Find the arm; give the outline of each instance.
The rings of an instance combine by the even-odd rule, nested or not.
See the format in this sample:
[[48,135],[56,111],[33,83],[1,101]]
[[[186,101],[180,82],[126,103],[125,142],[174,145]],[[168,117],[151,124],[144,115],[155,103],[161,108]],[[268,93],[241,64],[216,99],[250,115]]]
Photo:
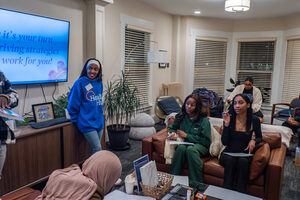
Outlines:
[[70,91],[68,98],[68,104],[67,109],[68,111],[72,122],[76,123],[77,121],[78,115],[80,111],[81,99],[82,95],[80,86],[78,82],[76,81]]
[[0,80],[3,80],[3,86],[2,84],[3,91],[1,92],[4,92],[0,94],[0,97],[7,99],[7,103],[8,108],[13,108],[17,106],[18,104],[18,96],[17,92],[13,89],[12,90],[11,84],[7,78],[5,77],[3,73],[0,73]]
[[179,121],[181,114],[177,114],[175,117],[175,119],[172,124],[168,127],[168,132],[171,133],[175,132],[175,134],[178,128],[179,130],[180,125]]
[[253,97],[253,103],[252,105],[253,113],[255,113],[259,111],[261,107],[262,103],[262,97],[261,92],[258,88],[254,87],[253,94],[254,92]]
[[198,121],[195,127],[199,127],[198,133],[197,135],[191,134],[187,134],[186,139],[187,141],[200,144],[208,148],[210,146],[211,142],[211,128],[210,123],[208,119],[209,118],[202,118],[202,119]]
[[231,102],[235,96],[236,95],[243,92],[244,86],[245,85],[240,85],[238,86],[237,86],[229,96],[227,99],[227,100],[231,100],[229,101]]

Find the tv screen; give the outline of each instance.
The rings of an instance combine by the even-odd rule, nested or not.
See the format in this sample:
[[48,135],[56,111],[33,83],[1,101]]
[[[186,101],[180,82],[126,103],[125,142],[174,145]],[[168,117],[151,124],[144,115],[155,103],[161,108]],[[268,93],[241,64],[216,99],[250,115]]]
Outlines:
[[0,9],[0,69],[10,81],[13,84],[27,84],[36,83],[59,82],[67,82],[68,62],[69,32],[70,22],[61,20],[55,19],[29,14],[4,9]]

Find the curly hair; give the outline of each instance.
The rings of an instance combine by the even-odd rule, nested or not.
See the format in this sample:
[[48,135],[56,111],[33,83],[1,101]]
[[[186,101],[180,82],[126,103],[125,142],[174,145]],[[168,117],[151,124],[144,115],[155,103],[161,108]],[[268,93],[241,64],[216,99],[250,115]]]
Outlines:
[[195,100],[196,104],[195,112],[197,117],[196,120],[196,122],[200,120],[201,118],[206,117],[207,117],[207,113],[203,111],[203,105],[200,98],[198,94],[191,94],[189,95],[185,98],[184,103],[182,106],[181,111],[181,115],[179,121],[179,122],[183,122],[181,121],[183,120],[185,115],[187,114],[186,110],[186,106],[185,106],[187,101],[189,98],[193,98]]

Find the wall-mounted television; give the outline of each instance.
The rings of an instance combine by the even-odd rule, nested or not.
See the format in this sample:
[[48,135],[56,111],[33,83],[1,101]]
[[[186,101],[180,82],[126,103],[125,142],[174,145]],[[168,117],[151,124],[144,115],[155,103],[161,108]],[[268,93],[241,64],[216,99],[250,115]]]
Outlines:
[[70,22],[61,20],[13,11],[0,8],[0,69],[10,81],[13,84],[29,84],[55,82],[66,82],[68,77],[68,61],[69,39],[69,32]]

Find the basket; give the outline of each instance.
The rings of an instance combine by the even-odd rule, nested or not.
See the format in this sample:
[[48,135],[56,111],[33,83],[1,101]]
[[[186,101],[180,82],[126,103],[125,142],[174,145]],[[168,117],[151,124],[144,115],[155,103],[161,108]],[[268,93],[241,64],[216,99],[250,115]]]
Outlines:
[[158,187],[146,185],[142,184],[142,181],[141,184],[142,190],[144,195],[147,196],[153,197],[154,198],[159,199],[164,195],[170,190],[171,186],[174,176],[170,175],[170,174],[162,172],[158,172],[158,179],[159,185],[161,185],[164,187]]

